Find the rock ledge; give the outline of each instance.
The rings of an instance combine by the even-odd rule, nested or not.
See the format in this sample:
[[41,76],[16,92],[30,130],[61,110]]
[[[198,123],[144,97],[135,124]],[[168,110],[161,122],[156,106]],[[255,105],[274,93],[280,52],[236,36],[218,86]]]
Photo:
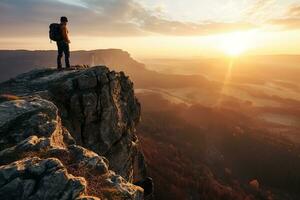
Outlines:
[[103,65],[94,67],[82,69],[78,68],[60,72],[54,69],[48,69],[36,70],[20,75],[15,78],[0,84],[0,199],[110,199],[114,200],[131,199],[137,200],[144,199],[143,188],[132,183],[141,183],[146,177],[146,169],[143,155],[140,149],[138,139],[135,133],[135,128],[140,119],[140,105],[134,94],[133,84],[123,72],[118,73],[111,71]]

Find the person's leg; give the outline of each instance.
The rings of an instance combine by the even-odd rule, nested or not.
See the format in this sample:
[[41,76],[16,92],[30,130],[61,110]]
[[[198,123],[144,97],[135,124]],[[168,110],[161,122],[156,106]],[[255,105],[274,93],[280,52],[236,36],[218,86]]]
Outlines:
[[57,42],[58,53],[57,58],[57,67],[58,69],[62,69],[62,66],[61,59],[63,55],[63,47],[61,42]]
[[69,59],[70,55],[69,44],[67,43],[64,44],[64,48],[65,62],[66,68],[70,68],[70,64]]

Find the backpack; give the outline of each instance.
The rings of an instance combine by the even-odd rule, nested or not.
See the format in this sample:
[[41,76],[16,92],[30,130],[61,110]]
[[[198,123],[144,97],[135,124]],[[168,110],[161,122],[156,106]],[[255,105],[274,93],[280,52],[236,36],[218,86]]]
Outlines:
[[56,23],[52,23],[51,25],[50,23],[49,30],[49,36],[50,40],[57,41],[61,41],[62,39],[62,35],[61,28],[60,24]]

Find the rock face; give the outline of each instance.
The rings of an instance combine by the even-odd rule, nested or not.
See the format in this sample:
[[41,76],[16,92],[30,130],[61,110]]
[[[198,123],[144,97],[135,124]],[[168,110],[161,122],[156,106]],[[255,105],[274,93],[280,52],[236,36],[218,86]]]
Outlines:
[[135,182],[140,183],[146,179],[146,169],[142,152],[140,150],[138,139],[135,134],[135,127],[140,118],[140,105],[134,94],[133,84],[124,73],[111,72],[104,65],[91,68],[62,71],[51,69],[35,70],[0,84],[0,199],[99,199],[143,199],[143,188],[132,184]]

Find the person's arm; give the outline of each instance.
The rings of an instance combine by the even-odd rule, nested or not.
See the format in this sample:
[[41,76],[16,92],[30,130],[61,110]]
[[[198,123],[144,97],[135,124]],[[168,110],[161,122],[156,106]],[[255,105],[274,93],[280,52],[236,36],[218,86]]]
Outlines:
[[68,36],[68,31],[66,27],[67,26],[62,26],[62,32],[63,40],[68,43],[70,43],[70,40]]

